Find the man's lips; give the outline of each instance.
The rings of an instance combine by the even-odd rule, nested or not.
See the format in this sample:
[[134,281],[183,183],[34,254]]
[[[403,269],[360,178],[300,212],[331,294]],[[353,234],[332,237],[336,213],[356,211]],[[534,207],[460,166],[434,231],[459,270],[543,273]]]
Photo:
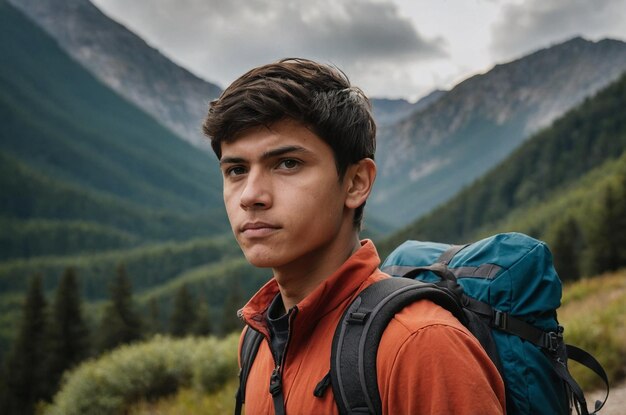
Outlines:
[[261,237],[269,234],[281,228],[280,226],[264,222],[248,222],[240,227],[240,233],[249,238],[254,237]]

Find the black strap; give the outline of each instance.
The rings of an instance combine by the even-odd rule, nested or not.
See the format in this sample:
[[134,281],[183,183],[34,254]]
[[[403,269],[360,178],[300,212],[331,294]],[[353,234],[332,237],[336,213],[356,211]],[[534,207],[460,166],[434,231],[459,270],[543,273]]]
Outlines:
[[430,265],[415,267],[411,267],[410,270],[402,277],[412,279],[423,271],[429,271],[434,273],[443,280],[456,283],[457,279],[455,275],[448,266],[454,256],[468,245],[452,245],[439,256],[436,262]]
[[[584,350],[572,345],[566,344],[565,346],[568,359],[574,360],[588,368],[598,375],[603,381],[606,387],[606,394],[603,401],[596,401],[594,407],[594,412],[591,414],[596,414],[604,405],[608,399],[610,387],[608,377],[601,364],[590,354]],[[584,395],[578,396],[574,394],[583,410],[583,414],[588,413],[588,411],[584,397]],[[571,378],[571,375],[567,371],[567,375]]]
[[571,359],[587,367],[599,376],[606,385],[606,394],[603,401],[596,401],[593,414],[597,413],[604,405],[608,397],[610,388],[608,377],[601,364],[589,353],[572,345],[568,345],[563,342],[563,329],[559,326],[558,331],[545,332],[524,321],[493,309],[490,305],[468,297],[463,299],[464,306],[483,317],[492,315],[491,326],[505,332],[515,335],[540,347],[549,359],[556,373],[567,385],[573,396],[575,406],[578,413],[584,415],[589,415],[584,393],[569,371],[567,365],[567,360]]
[[555,332],[546,332],[522,320],[509,315],[508,313],[502,312],[494,309],[488,304],[463,294],[463,306],[482,317],[493,328],[515,335],[540,347],[554,352],[555,351],[559,341],[562,341],[562,332],[561,328]]
[[246,385],[249,374],[263,337],[261,333],[248,326],[244,335],[241,348],[240,355],[241,368],[239,372],[239,386],[235,398],[236,398],[235,415],[241,415],[242,406],[245,401],[245,393]]
[[444,252],[440,255],[436,262],[441,263],[445,265],[449,265],[453,257],[459,252],[468,246],[470,245],[468,244],[464,244],[466,245],[452,245]]
[[550,361],[555,372],[566,384],[571,394],[570,398],[574,399],[572,403],[576,409],[577,413],[584,415],[589,415],[586,402],[583,391],[578,384],[573,378],[569,372],[567,365],[567,352],[565,344],[561,343],[559,348],[554,352],[549,352],[544,349],[544,352]]
[[425,271],[429,271],[434,273],[440,278],[445,281],[450,281],[456,283],[457,279],[453,272],[444,264],[440,263],[436,263],[427,266],[411,267],[409,271],[401,276],[404,278],[414,279],[416,276]]
[[444,288],[431,284],[405,278],[388,278],[371,285],[361,292],[346,310],[335,331],[331,354],[331,384],[340,414],[382,414],[382,406],[377,381],[376,361],[378,346],[384,329],[396,313],[407,305],[421,299],[428,299],[451,311],[463,324],[467,324],[466,318],[456,296]]
[[[247,381],[253,363],[255,359],[260,345],[263,338],[262,334],[248,326],[242,342],[240,359],[241,363],[241,368],[239,374],[239,386],[235,396],[236,402],[234,415],[241,415],[242,407],[245,402],[245,393]],[[285,415],[284,397],[282,387],[282,373],[278,365],[270,377],[270,386],[269,391],[272,396],[276,415]]]
[[546,332],[524,321],[493,309],[490,305],[464,295],[463,302],[465,307],[484,318],[492,315],[491,326],[500,330],[517,336],[538,346],[545,352],[558,376],[566,383],[573,396],[578,413],[585,415],[589,414],[583,391],[569,372],[566,360],[571,359],[587,367],[599,376],[603,381],[606,387],[606,394],[603,401],[596,401],[593,415],[604,406],[610,390],[608,377],[602,366],[594,357],[584,350],[572,345],[565,344],[563,340],[563,328],[559,326],[557,331]]

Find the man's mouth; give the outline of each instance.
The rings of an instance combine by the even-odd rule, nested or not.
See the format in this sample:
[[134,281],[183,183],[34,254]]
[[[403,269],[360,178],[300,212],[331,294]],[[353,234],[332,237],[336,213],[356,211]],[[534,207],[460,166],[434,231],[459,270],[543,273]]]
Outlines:
[[244,225],[240,227],[240,233],[244,236],[248,238],[256,238],[266,236],[274,232],[280,228],[280,226],[264,222],[245,222]]

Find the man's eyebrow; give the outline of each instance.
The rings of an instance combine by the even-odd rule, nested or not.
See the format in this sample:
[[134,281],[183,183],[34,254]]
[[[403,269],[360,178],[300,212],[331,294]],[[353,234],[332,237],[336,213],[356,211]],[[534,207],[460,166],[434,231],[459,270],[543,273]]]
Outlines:
[[237,157],[222,157],[219,161],[220,166],[226,164],[239,164],[244,163],[247,161],[243,158]]
[[285,146],[276,148],[263,153],[261,159],[267,159],[276,157],[291,153],[311,153],[311,151],[301,146],[294,145]]
[[[285,146],[276,148],[265,152],[261,155],[261,160],[265,160],[281,156],[286,154],[297,153],[313,153],[304,147],[295,145]],[[239,157],[229,157],[227,156],[220,159],[220,165],[229,164],[239,164],[249,162],[245,158]]]

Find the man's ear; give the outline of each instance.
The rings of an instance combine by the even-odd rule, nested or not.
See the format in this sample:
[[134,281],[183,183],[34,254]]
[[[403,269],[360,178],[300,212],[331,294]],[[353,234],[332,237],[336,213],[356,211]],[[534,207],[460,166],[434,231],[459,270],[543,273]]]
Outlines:
[[370,158],[364,158],[355,164],[350,166],[347,171],[344,182],[346,186],[346,197],[345,206],[351,209],[355,209],[362,205],[367,199],[372,189],[376,176],[377,168],[375,162]]

